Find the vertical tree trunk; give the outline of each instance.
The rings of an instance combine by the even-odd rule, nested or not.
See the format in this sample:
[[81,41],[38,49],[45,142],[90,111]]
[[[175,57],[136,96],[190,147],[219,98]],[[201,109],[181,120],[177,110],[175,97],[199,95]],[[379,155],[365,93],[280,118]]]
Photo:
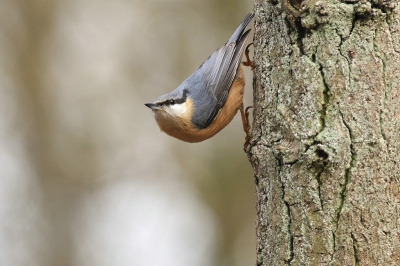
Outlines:
[[248,154],[254,169],[258,203],[257,212],[257,265],[400,265],[400,231],[399,220],[400,184],[400,11],[396,1],[374,0],[346,0],[342,2],[333,0],[309,0],[303,3],[289,0],[255,0],[254,117],[251,145]]

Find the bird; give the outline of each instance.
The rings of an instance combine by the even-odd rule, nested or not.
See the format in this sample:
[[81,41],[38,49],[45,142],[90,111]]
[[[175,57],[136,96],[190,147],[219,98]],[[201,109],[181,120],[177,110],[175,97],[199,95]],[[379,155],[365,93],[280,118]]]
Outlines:
[[186,142],[194,143],[203,141],[212,137],[223,129],[232,121],[238,110],[241,112],[243,127],[246,134],[245,141],[245,149],[249,142],[250,136],[250,128],[248,120],[249,115],[248,110],[251,106],[244,110],[243,100],[245,81],[244,72],[241,64],[242,57],[245,51],[247,61],[242,64],[252,67],[252,63],[248,56],[248,47],[252,44],[246,46],[249,37],[250,29],[245,31],[247,26],[253,18],[254,14],[249,12],[244,18],[227,42],[213,53],[202,63],[198,69],[179,85],[176,89],[169,93],[161,96],[150,103],[145,103],[146,106],[151,109],[154,117],[161,131],[173,137]]

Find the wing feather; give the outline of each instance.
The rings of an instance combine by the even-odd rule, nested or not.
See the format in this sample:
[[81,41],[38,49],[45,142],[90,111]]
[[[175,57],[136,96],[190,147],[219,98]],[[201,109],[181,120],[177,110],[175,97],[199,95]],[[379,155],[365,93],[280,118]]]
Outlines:
[[244,31],[254,15],[250,12],[244,19],[237,28],[226,44],[222,46],[211,55],[181,86],[196,86],[200,89],[191,92],[193,98],[196,99],[197,106],[195,108],[195,112],[192,117],[191,121],[200,129],[206,128],[215,118],[225,103],[229,93],[230,88],[236,75],[237,70],[241,62],[250,30]]
[[209,118],[204,126],[208,126],[214,119],[224,104],[226,100],[231,86],[233,81],[236,74],[237,69],[241,61],[242,56],[245,48],[248,36],[250,30],[247,30],[241,37],[238,43],[234,42],[225,45],[215,52],[217,54],[213,65],[212,66],[211,75],[207,74],[211,72],[205,70],[203,77],[207,83],[206,88],[216,100],[214,109],[211,113]]

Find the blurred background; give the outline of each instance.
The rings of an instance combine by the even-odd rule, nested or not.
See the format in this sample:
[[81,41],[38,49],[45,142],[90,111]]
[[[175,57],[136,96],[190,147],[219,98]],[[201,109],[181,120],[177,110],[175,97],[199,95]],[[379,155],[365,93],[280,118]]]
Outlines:
[[[115,0],[111,1],[89,0],[1,0],[0,5],[0,265],[95,265],[174,266],[255,265],[255,201],[252,169],[243,150],[244,135],[239,114],[222,132],[209,140],[196,144],[180,142],[159,131],[150,111],[144,104],[174,89],[199,66],[212,52],[225,43],[246,14],[252,11],[253,1],[233,0]],[[245,105],[252,105],[251,71],[246,70],[247,80]]]

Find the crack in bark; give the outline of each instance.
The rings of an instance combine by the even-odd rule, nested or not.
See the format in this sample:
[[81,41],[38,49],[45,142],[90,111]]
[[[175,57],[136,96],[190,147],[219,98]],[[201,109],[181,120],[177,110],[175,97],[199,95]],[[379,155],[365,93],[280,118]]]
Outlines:
[[351,168],[353,168],[355,160],[355,156],[356,156],[353,143],[354,139],[351,128],[349,126],[345,120],[343,115],[339,109],[339,111],[344,125],[345,125],[349,132],[350,142],[351,140],[350,149],[351,155],[350,166],[345,171],[345,182],[343,186],[342,185],[341,197],[341,201],[339,207],[337,211],[337,218],[336,223],[339,223],[342,208],[344,203],[345,195],[347,191],[346,188],[349,182],[350,178],[350,172]]
[[318,62],[319,66],[320,66],[319,71],[320,71],[324,87],[323,95],[324,97],[324,102],[322,105],[321,116],[320,118],[322,127],[319,133],[323,131],[324,130],[326,126],[325,122],[326,116],[327,108],[329,104],[330,99],[329,94],[329,88],[326,82],[323,70],[323,66]]
[[282,200],[284,203],[286,207],[288,219],[288,232],[290,240],[290,255],[288,260],[283,260],[288,264],[286,265],[290,265],[294,258],[294,238],[291,232],[292,216],[291,217],[290,205],[285,199],[285,188],[284,184],[282,180],[281,174],[281,170],[280,169],[282,168],[283,164],[280,159],[276,158],[276,159],[278,163],[278,175],[282,188]]
[[331,255],[331,259],[330,262],[334,261],[333,260],[333,258],[336,248],[336,235],[334,231],[332,231],[333,245],[333,251]]
[[336,217],[336,218],[333,222],[335,226],[335,230],[332,230],[333,246],[333,252],[331,256],[331,262],[333,261],[333,257],[336,251],[336,231],[338,230],[340,217],[346,196],[347,188],[347,186],[350,180],[350,171],[351,169],[354,165],[356,153],[355,152],[353,144],[354,140],[353,138],[353,134],[349,126],[346,122],[344,118],[343,113],[338,109],[340,115],[343,123],[349,132],[350,142],[350,153],[351,151],[350,167],[345,170],[344,183],[341,187],[340,196],[340,201],[338,209],[335,211]]
[[356,21],[359,19],[357,14],[354,13],[354,15],[352,21],[352,25],[350,30],[349,37],[351,36],[355,27]]
[[325,167],[323,167],[323,169],[317,174],[316,179],[318,183],[318,192],[321,208],[323,211],[324,209],[324,208],[321,192],[322,181],[321,180],[321,176],[325,169]]
[[[342,52],[342,48],[343,40],[344,39],[338,32],[336,28],[336,32],[337,34],[340,38],[340,43],[338,47],[339,54],[347,61],[348,67],[348,81],[350,85],[351,69],[351,63],[348,57],[344,56]],[[350,32],[350,33],[346,39],[350,38],[353,30],[353,27]],[[356,19],[353,19],[353,24],[355,20]],[[354,28],[354,25],[353,26]]]
[[[350,171],[354,166],[356,158],[356,154],[353,143],[354,143],[354,137],[352,131],[350,127],[345,120],[342,112],[338,109],[340,115],[343,123],[347,129],[349,133],[350,142],[350,148],[351,156],[350,160],[349,167],[345,169],[345,177],[344,175],[345,180],[344,184],[341,186],[341,190],[340,195],[341,195],[340,202],[338,209],[336,211],[336,219],[334,222],[335,226],[336,224],[335,232],[337,231],[339,224],[341,213],[344,203],[346,196],[347,190],[347,186],[350,181]],[[336,235],[334,232],[333,236],[335,237],[333,239],[334,243],[334,251],[336,247]]]
[[359,247],[358,242],[355,237],[353,233],[351,233],[351,236],[353,244],[353,248],[354,256],[355,266],[359,265],[360,260],[359,257]]
[[288,262],[287,260],[288,265],[290,265],[294,258],[294,238],[290,230],[292,222],[292,219],[290,210],[290,206],[288,202],[284,201],[287,208],[288,216],[288,231],[290,238],[290,256]]
[[[353,136],[351,129],[344,119],[343,113],[338,109],[339,113],[341,117],[343,123],[346,127],[349,133],[350,143],[351,141],[350,147],[351,157],[350,162],[350,166],[345,171],[345,182],[341,188],[340,197],[341,195],[339,206],[337,210],[335,211],[336,215],[336,219],[333,221],[335,225],[335,230],[332,230],[333,246],[333,252],[331,256],[331,260],[332,262],[336,249],[336,231],[338,230],[339,222],[347,191],[347,186],[349,182],[350,178],[350,171],[353,166],[355,162],[355,152],[353,144],[354,141]],[[339,54],[347,61],[348,67],[348,86],[352,87],[351,86],[351,78],[352,70],[350,58],[349,58],[342,53],[343,37],[336,31],[340,39],[340,43],[338,47]],[[356,23],[358,19],[356,14],[353,16],[351,28],[348,37],[345,39],[349,39],[351,37],[356,26]]]

